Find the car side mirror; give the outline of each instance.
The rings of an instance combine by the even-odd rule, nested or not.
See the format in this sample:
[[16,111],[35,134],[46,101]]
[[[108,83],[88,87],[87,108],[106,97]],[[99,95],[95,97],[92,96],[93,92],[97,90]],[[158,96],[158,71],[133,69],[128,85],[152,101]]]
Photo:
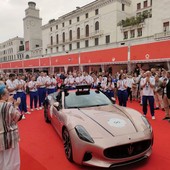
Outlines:
[[60,109],[59,104],[60,106],[59,102],[55,102],[54,104],[53,102],[53,106],[59,111]]

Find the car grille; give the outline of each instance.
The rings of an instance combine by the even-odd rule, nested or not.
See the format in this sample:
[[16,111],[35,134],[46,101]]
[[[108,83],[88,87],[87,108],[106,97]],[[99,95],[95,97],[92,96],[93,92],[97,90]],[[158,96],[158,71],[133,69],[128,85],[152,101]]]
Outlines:
[[122,145],[118,146],[105,149],[104,152],[105,157],[115,159],[125,158],[137,155],[145,151],[152,145],[152,141],[150,140],[144,140],[146,141],[142,141],[129,144]]

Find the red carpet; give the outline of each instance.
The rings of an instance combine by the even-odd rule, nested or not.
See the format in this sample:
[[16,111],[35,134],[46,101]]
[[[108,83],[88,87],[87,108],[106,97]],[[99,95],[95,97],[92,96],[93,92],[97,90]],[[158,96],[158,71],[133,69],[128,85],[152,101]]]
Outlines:
[[[19,126],[21,141],[20,140],[21,163],[21,170],[103,170],[102,168],[98,168],[82,167],[66,160],[63,147],[62,142],[50,124],[46,124],[43,117],[43,111],[35,111],[30,115],[26,115],[26,119],[19,122]],[[118,168],[114,168],[114,170],[170,170],[170,123],[167,121],[163,121],[164,113],[163,111],[156,111],[156,120],[152,120],[149,112],[147,116],[152,125],[154,132],[154,140],[153,153],[148,161],[142,162],[125,167]],[[132,103],[128,103],[128,107],[135,108],[141,112],[142,108],[136,101]]]

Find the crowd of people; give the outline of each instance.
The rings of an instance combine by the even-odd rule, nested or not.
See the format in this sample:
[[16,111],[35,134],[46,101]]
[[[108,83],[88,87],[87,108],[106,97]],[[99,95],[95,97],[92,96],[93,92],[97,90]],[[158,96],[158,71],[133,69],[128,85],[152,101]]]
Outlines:
[[[69,90],[75,89],[76,86],[84,84],[89,85],[93,88],[99,88],[107,96],[111,99],[113,98],[117,99],[120,106],[126,107],[128,99],[130,102],[137,101],[143,106],[143,115],[146,116],[147,112],[147,105],[151,106],[150,107],[150,112],[153,120],[155,117],[155,110],[160,109],[165,111],[165,116],[162,120],[170,120],[170,114],[169,110],[170,102],[170,71],[162,69],[152,69],[148,71],[140,70],[132,74],[128,73],[122,70],[114,75],[108,72],[93,72],[89,74],[88,72],[75,71],[66,73],[47,74],[46,72],[34,73],[32,74],[28,73],[22,74],[6,73],[0,74],[0,135],[0,169],[4,169],[4,167],[9,167],[9,169],[15,165],[17,170],[19,169],[20,163],[18,142],[19,138],[17,123],[20,119],[25,119],[25,114],[30,114],[34,111],[43,109],[43,103],[45,99],[46,95],[54,92],[58,90],[63,83]],[[29,94],[30,98],[30,104],[28,107],[28,103],[27,97]],[[10,163],[8,158],[11,158]]]
[[[164,119],[170,119],[169,107],[170,103],[169,98],[169,75],[170,71],[163,69],[157,69],[153,68],[149,71],[145,71],[141,69],[136,71],[132,74],[125,71],[127,70],[121,70],[113,75],[108,72],[92,72],[92,73],[77,71],[76,70],[72,72],[70,71],[67,73],[61,72],[63,73],[48,74],[44,72],[29,74],[31,73],[19,74],[17,75],[13,73],[1,75],[1,83],[4,83],[11,96],[12,94],[14,99],[21,98],[21,103],[19,106],[20,111],[23,113],[23,119],[25,118],[24,114],[30,114],[35,110],[39,110],[43,109],[43,103],[47,94],[53,93],[59,89],[61,84],[63,84],[69,89],[75,89],[76,85],[84,84],[91,85],[91,88],[97,88],[100,84],[100,88],[102,92],[111,99],[113,98],[117,99],[120,106],[126,107],[128,98],[130,102],[137,101],[143,106],[143,114],[146,115],[147,113],[147,105],[149,105],[151,114],[153,119],[155,119],[154,111],[159,109],[163,110],[167,113]],[[27,105],[26,94],[29,92],[30,98],[30,106]],[[28,112],[28,107],[30,108]]]

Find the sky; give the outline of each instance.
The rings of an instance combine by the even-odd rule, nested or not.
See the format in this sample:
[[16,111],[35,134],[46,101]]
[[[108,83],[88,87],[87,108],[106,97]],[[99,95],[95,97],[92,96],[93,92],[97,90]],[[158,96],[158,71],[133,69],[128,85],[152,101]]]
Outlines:
[[25,9],[28,8],[28,1],[32,1],[36,3],[36,8],[40,10],[40,16],[42,20],[43,25],[49,23],[47,22],[51,19],[56,19],[61,16],[76,9],[76,7],[81,7],[85,5],[94,1],[95,0],[0,0],[0,43],[1,43],[17,36],[19,37],[23,37],[23,19],[25,16]]

